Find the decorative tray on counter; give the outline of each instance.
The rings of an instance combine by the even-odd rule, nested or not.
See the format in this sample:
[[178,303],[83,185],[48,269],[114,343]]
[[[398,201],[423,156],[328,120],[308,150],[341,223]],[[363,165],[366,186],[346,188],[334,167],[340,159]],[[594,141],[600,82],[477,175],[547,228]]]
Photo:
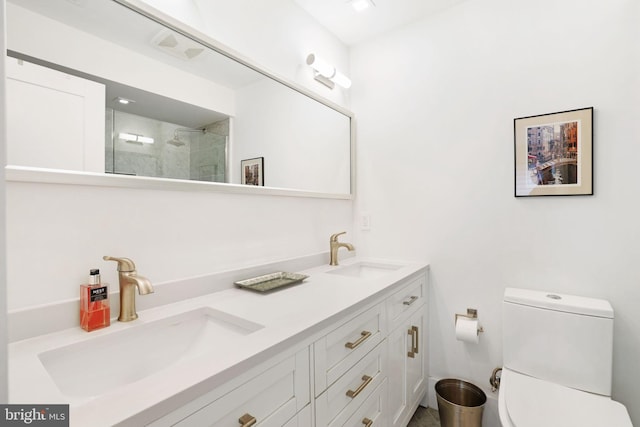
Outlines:
[[267,292],[275,289],[300,283],[309,276],[297,273],[281,272],[273,273],[248,279],[235,282],[233,283],[237,286],[259,292]]

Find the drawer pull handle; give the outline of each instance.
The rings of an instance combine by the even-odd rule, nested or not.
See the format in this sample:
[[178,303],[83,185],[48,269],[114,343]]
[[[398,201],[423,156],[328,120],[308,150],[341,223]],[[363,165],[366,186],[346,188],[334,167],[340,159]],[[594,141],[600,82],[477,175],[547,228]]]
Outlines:
[[373,425],[373,421],[371,419],[365,418],[362,420],[362,424],[366,425],[364,426],[367,427],[371,427]]
[[417,296],[411,296],[409,300],[408,301],[404,301],[403,304],[409,306],[415,302],[415,301],[419,299],[419,297]]
[[418,334],[419,330],[417,326],[413,326],[408,330],[408,334],[411,335],[411,351],[408,352],[408,357],[413,358],[415,358],[415,355],[419,352],[419,348]]
[[253,426],[257,422],[256,418],[247,413],[240,417],[238,421],[241,425],[241,427],[249,427]]
[[354,398],[360,394],[364,389],[373,379],[373,377],[365,375],[362,378],[363,382],[355,391],[351,390],[347,391],[346,395],[351,398]]
[[354,342],[347,342],[344,346],[350,349],[354,349],[355,348],[364,342],[367,338],[371,336],[371,332],[367,331],[362,331],[361,333],[361,337],[357,340]]

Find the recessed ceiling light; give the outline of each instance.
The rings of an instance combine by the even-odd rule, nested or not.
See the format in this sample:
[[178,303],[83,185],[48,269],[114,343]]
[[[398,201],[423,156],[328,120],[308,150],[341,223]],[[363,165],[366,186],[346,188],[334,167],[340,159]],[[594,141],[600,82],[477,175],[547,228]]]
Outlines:
[[372,6],[375,6],[375,3],[371,0],[352,0],[351,3],[352,7],[357,11],[360,12]]
[[136,101],[120,97],[116,97],[118,98],[115,98],[115,102],[116,100],[119,104],[126,105],[133,103]]

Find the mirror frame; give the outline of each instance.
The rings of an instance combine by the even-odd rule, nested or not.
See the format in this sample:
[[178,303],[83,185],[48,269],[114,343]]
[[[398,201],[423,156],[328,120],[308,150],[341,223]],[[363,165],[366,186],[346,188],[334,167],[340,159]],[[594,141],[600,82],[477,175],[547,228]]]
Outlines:
[[254,186],[235,184],[137,176],[131,176],[19,166],[13,165],[5,165],[5,177],[7,181],[58,184],[81,185],[158,190],[190,191],[304,197],[352,200],[355,195],[356,164],[355,159],[355,118],[351,111],[319,95],[304,87],[262,67],[242,55],[205,34],[139,0],[111,0],[199,43],[206,47],[251,69],[287,87],[348,117],[350,122],[350,193],[327,193],[287,188]]

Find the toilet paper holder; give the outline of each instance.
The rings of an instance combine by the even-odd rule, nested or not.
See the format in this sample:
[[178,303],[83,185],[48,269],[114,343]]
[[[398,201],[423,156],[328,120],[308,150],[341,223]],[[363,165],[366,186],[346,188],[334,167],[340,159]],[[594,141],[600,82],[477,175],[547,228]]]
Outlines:
[[[467,314],[455,314],[455,324],[453,325],[457,324],[458,318],[462,317],[470,319],[478,319],[478,316],[477,309],[469,308],[467,308]],[[477,332],[478,330],[478,333],[484,332],[483,326],[479,326]]]

